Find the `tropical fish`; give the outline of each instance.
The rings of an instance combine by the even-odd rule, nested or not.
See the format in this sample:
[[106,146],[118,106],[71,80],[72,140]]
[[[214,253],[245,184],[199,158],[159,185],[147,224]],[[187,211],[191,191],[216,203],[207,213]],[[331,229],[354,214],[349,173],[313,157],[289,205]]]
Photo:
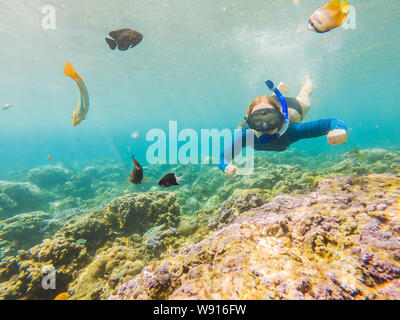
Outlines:
[[54,300],[67,300],[68,296],[69,296],[68,292],[65,292],[58,294],[55,298]]
[[158,182],[159,186],[166,188],[178,185],[178,183],[176,183],[180,181],[184,178],[182,177],[178,177],[174,174],[168,174],[165,176]]
[[333,0],[322,7],[318,9],[313,13],[309,19],[309,23],[308,30],[317,32],[318,33],[324,33],[329,31],[343,24],[345,21],[349,12],[350,12],[350,7],[346,0],[340,1],[342,0]]
[[354,148],[349,152],[345,153],[345,157],[350,158],[364,158],[365,156],[365,154],[361,152],[356,148]]
[[118,45],[118,49],[124,51],[130,48],[134,47],[142,41],[143,37],[143,35],[136,31],[131,29],[121,29],[116,31],[112,31],[108,34],[114,39],[105,38],[107,39],[105,39],[110,48],[110,49],[114,50]]
[[52,156],[50,153],[47,158],[50,163],[52,162]]
[[89,108],[89,101],[88,92],[83,80],[81,76],[75,71],[73,67],[69,61],[67,61],[64,70],[64,74],[74,80],[77,84],[79,89],[80,95],[72,116],[73,121],[72,125],[75,126],[81,123],[85,118],[88,112]]
[[147,231],[143,234],[143,238],[146,238],[151,236],[157,233],[166,226],[164,225],[166,224],[164,224],[157,226],[153,227]]
[[79,239],[75,241],[77,242],[75,243],[84,244],[87,242],[85,239]]
[[14,106],[11,104],[3,104],[5,105],[1,106],[1,109],[6,110]]
[[116,278],[119,278],[125,274],[126,270],[125,268],[121,270],[116,274]]
[[131,135],[132,138],[134,139],[138,138],[139,134],[138,132],[133,132]]
[[143,169],[142,167],[134,157],[132,154],[133,165],[134,163],[134,168],[131,172],[130,174],[130,178],[123,183],[124,184],[130,181],[131,182],[134,184],[141,184],[142,180],[149,181],[148,179],[144,178],[143,173]]

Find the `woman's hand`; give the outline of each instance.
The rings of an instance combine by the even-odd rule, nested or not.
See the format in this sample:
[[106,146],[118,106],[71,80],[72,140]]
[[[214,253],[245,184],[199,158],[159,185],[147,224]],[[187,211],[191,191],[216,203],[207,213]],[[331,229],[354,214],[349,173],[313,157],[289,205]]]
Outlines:
[[237,166],[233,165],[234,164],[230,164],[226,167],[225,171],[225,175],[229,177],[230,178],[232,178],[236,175],[237,171]]
[[328,142],[329,144],[334,145],[339,145],[344,143],[347,142],[347,138],[348,136],[346,130],[342,129],[337,129],[329,132],[327,136]]

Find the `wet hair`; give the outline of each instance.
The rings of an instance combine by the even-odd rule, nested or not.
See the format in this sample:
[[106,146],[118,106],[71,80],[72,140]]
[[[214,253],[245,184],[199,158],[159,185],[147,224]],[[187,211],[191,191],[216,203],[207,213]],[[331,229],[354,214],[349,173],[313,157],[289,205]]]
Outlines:
[[[250,104],[247,109],[246,114],[246,119],[248,118],[253,111],[255,107],[262,103],[266,103],[272,106],[276,109],[280,111],[280,108],[278,104],[275,100],[275,99],[270,96],[258,96],[260,97],[256,97]],[[241,129],[247,122],[248,121],[244,121],[243,123],[239,125],[238,129]]]

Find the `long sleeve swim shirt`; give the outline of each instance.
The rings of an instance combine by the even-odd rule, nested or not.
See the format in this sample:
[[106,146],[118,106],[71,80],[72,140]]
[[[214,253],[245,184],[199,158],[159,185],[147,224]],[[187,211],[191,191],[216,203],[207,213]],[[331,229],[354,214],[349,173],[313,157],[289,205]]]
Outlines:
[[[274,151],[284,151],[293,143],[302,139],[313,138],[327,135],[331,130],[342,129],[347,131],[346,123],[342,120],[338,119],[324,119],[305,123],[291,123],[285,134],[271,142],[263,143],[263,138],[255,136],[252,130],[249,130],[248,126],[246,125],[234,135],[231,145],[229,143],[224,149],[220,156],[219,167],[223,172],[225,169],[235,156],[236,156],[241,152],[241,148],[247,147],[247,141],[254,141],[254,146],[252,146],[255,150]],[[253,135],[252,139],[248,139],[248,135]]]

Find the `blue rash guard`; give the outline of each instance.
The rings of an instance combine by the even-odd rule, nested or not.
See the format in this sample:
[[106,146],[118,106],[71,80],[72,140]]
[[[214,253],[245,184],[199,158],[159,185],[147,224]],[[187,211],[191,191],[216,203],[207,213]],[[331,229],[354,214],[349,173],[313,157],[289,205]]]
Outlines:
[[[241,130],[237,132],[233,138],[232,144],[228,145],[221,154],[220,157],[219,167],[223,172],[225,169],[232,160],[231,156],[233,153],[233,158],[240,153],[240,143],[243,149],[246,147],[246,136],[250,134],[254,136],[254,150],[275,151],[284,151],[293,143],[299,140],[309,138],[313,138],[327,135],[330,130],[343,129],[347,131],[346,123],[342,120],[338,119],[324,119],[305,123],[291,123],[286,133],[279,138],[269,143],[262,143],[258,137],[254,135],[253,130],[248,130],[248,126],[246,124]],[[239,147],[235,148],[235,145]]]

